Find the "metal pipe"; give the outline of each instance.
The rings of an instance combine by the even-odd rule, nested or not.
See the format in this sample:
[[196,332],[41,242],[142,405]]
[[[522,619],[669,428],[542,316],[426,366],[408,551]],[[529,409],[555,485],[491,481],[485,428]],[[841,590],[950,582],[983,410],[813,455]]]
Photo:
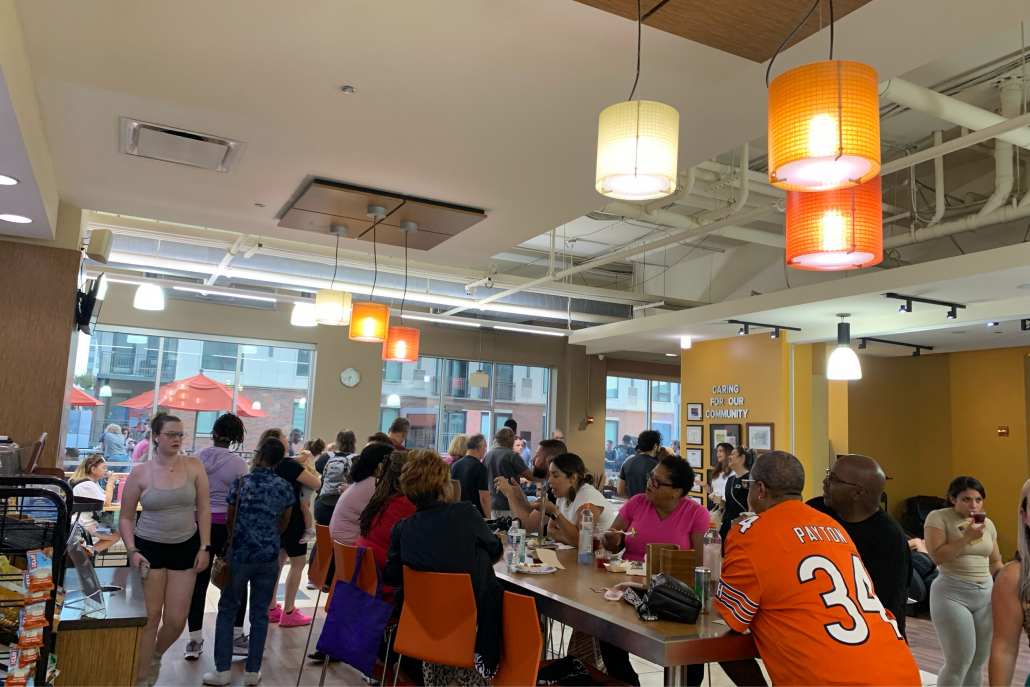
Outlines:
[[964,232],[1023,219],[1030,218],[1030,203],[1015,206],[1007,205],[988,215],[972,215],[958,220],[920,229],[913,229],[908,233],[885,238],[883,246],[885,250],[896,248]]
[[712,210],[703,213],[697,217],[701,222],[719,219],[740,211],[748,197],[750,174],[748,174],[749,154],[749,144],[746,142],[739,147],[740,167],[738,172],[739,178],[738,196],[733,203],[726,207]]
[[[1014,188],[1013,145],[1000,137],[995,139],[995,189],[985,205],[981,209],[979,215],[989,215],[1007,202]],[[1019,114],[1022,89],[1014,82],[1006,82],[1001,89],[1001,114],[1006,120]]]
[[[657,225],[678,229],[690,230],[704,225],[696,221],[693,217],[661,209],[649,213],[641,206],[623,201],[614,201],[604,208],[605,212]],[[776,234],[734,225],[726,225],[721,229],[719,235],[737,240],[784,248],[786,243],[783,235]]]
[[[1004,117],[954,98],[900,79],[891,79],[879,85],[880,97],[913,110],[974,130],[981,130],[1006,121]],[[998,137],[1009,143],[1030,149],[1030,131],[1010,131]]]
[[[575,266],[492,295],[474,302],[468,302],[443,314],[450,315],[472,308],[482,309],[484,305],[535,286],[624,259],[630,258],[645,252],[684,241],[695,236],[706,234],[731,225],[731,223],[752,221],[772,213],[783,211],[779,204],[776,203],[745,212],[727,219],[699,226],[659,239],[621,250],[593,260],[587,261]],[[643,208],[627,204],[645,214]]]
[[[943,218],[946,203],[944,185],[944,165],[943,156],[937,156],[934,160],[935,196],[935,209],[934,216],[930,222],[930,226],[939,224]],[[943,130],[934,130],[933,135],[934,147],[939,146],[943,143]]]
[[240,250],[245,242],[250,236],[241,234],[234,243],[226,250],[226,254],[222,258],[218,265],[219,271],[212,274],[206,281],[206,285],[214,285],[218,278],[223,274],[225,269]]
[[673,193],[667,196],[655,200],[645,206],[646,212],[652,212],[671,203],[674,203],[688,196],[692,191],[695,182],[696,172],[694,166],[680,173],[681,180],[678,189]]

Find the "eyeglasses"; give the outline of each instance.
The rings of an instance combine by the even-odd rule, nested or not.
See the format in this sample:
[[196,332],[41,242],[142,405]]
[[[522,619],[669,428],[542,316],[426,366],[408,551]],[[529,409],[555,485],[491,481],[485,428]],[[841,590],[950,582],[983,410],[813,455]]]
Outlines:
[[832,470],[828,468],[826,471],[826,476],[827,480],[831,483],[836,483],[843,484],[856,487],[857,488],[863,488],[862,486],[857,484],[845,481],[840,479],[830,471]]
[[657,489],[663,486],[667,486],[672,487],[673,485],[672,483],[662,482],[655,476],[653,471],[647,474],[648,481],[652,485]]
[[750,488],[754,484],[758,482],[759,480],[751,478],[747,478],[749,479],[745,479],[739,480],[746,488]]
[[185,432],[162,432],[161,434],[171,439],[180,439],[185,436]]

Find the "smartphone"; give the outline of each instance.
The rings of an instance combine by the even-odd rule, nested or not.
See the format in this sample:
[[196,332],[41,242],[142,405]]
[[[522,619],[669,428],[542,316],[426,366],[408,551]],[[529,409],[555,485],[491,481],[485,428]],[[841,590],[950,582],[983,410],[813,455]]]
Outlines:
[[150,568],[151,567],[149,563],[145,561],[141,561],[139,566],[141,578],[145,580],[148,576]]

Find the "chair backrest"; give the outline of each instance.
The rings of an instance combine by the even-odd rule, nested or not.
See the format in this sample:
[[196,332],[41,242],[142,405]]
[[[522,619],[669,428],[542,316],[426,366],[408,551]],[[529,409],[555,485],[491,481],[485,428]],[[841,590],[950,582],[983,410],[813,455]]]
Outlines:
[[475,669],[474,652],[477,612],[470,576],[466,574],[447,574],[415,571],[405,566],[403,573],[403,605],[394,646],[395,651],[402,655],[439,664]]
[[308,580],[318,588],[322,588],[325,584],[330,562],[334,556],[333,544],[328,526],[316,524],[316,541],[315,556],[309,567]]
[[[354,572],[357,559],[357,547],[345,545],[334,541],[332,544],[335,562],[335,579],[348,584]],[[357,586],[371,595],[375,595],[378,582],[378,577],[372,549],[366,548],[362,561],[362,565],[357,580]]]
[[56,477],[60,479],[65,479],[65,472],[62,468],[46,467],[37,466],[33,469],[32,474],[36,475]]
[[536,684],[543,642],[535,600],[531,597],[505,591],[503,602],[503,635],[499,671],[490,683],[496,687],[517,687]]
[[42,454],[46,444],[48,436],[47,432],[43,432],[39,437],[26,465],[24,467],[24,474],[30,474],[35,468]]

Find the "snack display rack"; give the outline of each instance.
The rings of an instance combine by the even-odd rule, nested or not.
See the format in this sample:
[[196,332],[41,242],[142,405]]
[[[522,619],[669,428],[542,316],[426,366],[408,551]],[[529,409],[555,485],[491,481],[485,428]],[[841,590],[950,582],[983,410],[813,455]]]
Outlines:
[[[54,620],[58,594],[64,583],[66,549],[73,503],[72,489],[66,481],[54,477],[30,475],[16,477],[0,476],[0,553],[19,568],[24,561],[25,575],[0,574],[0,582],[8,582],[7,588],[23,585],[27,591],[31,582],[28,574],[30,558],[34,563],[40,560],[39,555],[30,553],[50,550],[52,589],[45,592],[45,624],[42,628],[42,645],[38,647],[38,658],[35,662],[34,685],[50,684],[48,672],[55,643],[55,627]],[[20,619],[26,603],[22,599],[9,598],[0,600],[0,657],[4,647],[15,647],[19,642]],[[4,686],[26,684],[20,676],[13,680],[15,666],[8,665],[9,670]],[[10,656],[19,656],[12,650]]]

